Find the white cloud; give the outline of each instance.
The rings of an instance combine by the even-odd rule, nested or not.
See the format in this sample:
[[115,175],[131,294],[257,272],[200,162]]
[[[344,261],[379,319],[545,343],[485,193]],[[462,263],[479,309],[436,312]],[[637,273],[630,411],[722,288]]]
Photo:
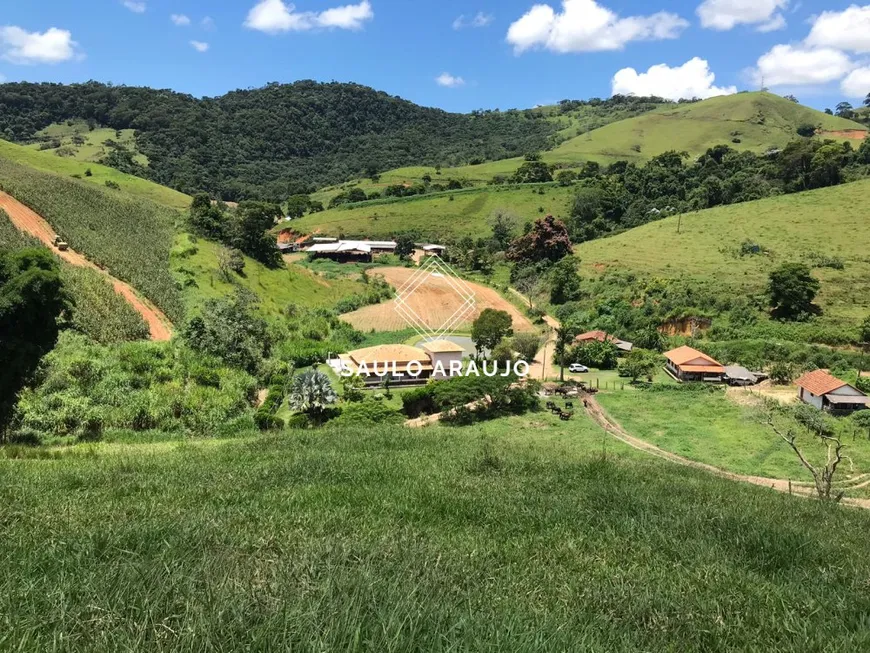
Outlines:
[[208,51],[210,47],[208,43],[195,40],[190,40],[190,44],[197,52],[204,53]]
[[22,64],[34,64],[38,63],[53,64],[69,60],[77,56],[77,43],[73,40],[69,31],[52,27],[43,33],[35,32],[30,33],[17,26],[1,26],[0,34],[0,57],[13,63]]
[[455,77],[449,73],[442,73],[435,78],[435,83],[439,86],[444,86],[448,88],[457,88],[461,86],[465,86],[465,80],[460,77]]
[[281,0],[263,0],[251,9],[244,24],[248,28],[272,34],[291,31],[304,31],[320,28],[336,28],[354,30],[362,29],[364,23],[372,19],[374,15],[371,4],[368,0],[364,0],[358,4],[333,8],[320,12],[297,12],[294,5],[285,3]]
[[493,22],[494,18],[493,14],[487,14],[483,12],[479,12],[470,19],[466,19],[466,15],[461,15],[453,22],[453,30],[459,30],[467,28],[480,28],[488,26]]
[[840,51],[830,48],[809,48],[799,45],[777,45],[759,58],[754,73],[755,83],[770,86],[823,84],[841,79],[855,67],[847,55]]
[[705,0],[696,10],[703,27],[723,31],[729,30],[740,24],[760,24],[759,31],[768,32],[785,27],[785,19],[779,10],[786,9],[789,4],[789,0]]
[[132,12],[140,14],[146,12],[146,3],[141,1],[129,0],[123,0],[122,5]]
[[827,11],[816,17],[809,35],[806,40],[807,45],[821,47],[829,47],[861,53],[870,53],[870,5],[862,6],[853,5],[841,12]]
[[623,18],[592,0],[563,0],[561,13],[557,13],[551,6],[544,4],[535,5],[524,15],[510,26],[506,39],[518,54],[535,47],[541,47],[560,53],[614,50],[620,50],[630,41],[674,39],[690,24],[674,13],[660,12],[647,16],[632,16]]
[[209,31],[216,29],[216,25],[214,20],[209,16],[204,17],[201,22],[201,27],[206,30]]
[[864,67],[853,70],[841,83],[841,90],[847,97],[865,99],[870,93],[870,67]]
[[638,73],[634,68],[626,68],[617,72],[612,79],[612,94],[645,96],[654,95],[674,100],[697,98],[705,99],[716,96],[734,94],[737,90],[736,86],[722,87],[714,86],[715,74],[710,71],[708,61],[695,57],[681,66],[671,68],[665,64],[654,65],[644,73]]
[[181,14],[173,14],[169,17],[172,23],[177,26],[188,26],[192,23],[188,16]]

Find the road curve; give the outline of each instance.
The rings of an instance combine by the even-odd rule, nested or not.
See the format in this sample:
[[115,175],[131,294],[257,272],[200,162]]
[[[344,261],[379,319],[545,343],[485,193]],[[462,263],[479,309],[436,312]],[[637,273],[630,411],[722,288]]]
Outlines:
[[27,233],[41,241],[53,251],[56,255],[69,264],[94,270],[105,276],[111,283],[116,293],[120,295],[142,316],[149,328],[151,339],[155,341],[168,341],[171,337],[171,323],[165,315],[148,300],[140,297],[129,284],[115,278],[74,250],[60,251],[54,247],[54,241],[57,235],[47,221],[29,208],[8,194],[0,191],[0,209],[4,210],[16,228]]

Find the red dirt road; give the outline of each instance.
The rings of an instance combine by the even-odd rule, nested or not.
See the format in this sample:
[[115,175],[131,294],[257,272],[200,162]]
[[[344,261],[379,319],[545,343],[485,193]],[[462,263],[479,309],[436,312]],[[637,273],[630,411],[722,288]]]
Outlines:
[[72,250],[60,251],[53,246],[56,234],[47,221],[26,206],[7,194],[0,191],[0,209],[4,210],[18,229],[27,233],[43,242],[60,258],[72,265],[89,268],[103,274],[112,284],[116,293],[120,295],[142,316],[149,328],[152,341],[168,341],[171,337],[171,323],[161,311],[149,301],[139,297],[130,285],[113,277],[78,253]]

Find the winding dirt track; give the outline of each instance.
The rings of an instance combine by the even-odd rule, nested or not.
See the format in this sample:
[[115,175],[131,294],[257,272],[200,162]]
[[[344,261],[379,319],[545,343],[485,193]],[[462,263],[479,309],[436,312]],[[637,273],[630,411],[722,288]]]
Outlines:
[[116,293],[120,295],[142,316],[149,328],[151,339],[155,341],[168,341],[171,337],[171,323],[163,313],[149,301],[138,296],[130,285],[114,277],[88,260],[82,255],[72,250],[60,251],[54,247],[54,240],[57,235],[48,222],[29,208],[8,194],[0,191],[0,209],[5,211],[16,228],[27,233],[43,242],[58,256],[69,264],[94,270],[104,275],[112,284]]
[[[791,493],[806,497],[815,497],[815,489],[812,484],[792,482],[786,480],[738,474],[721,469],[711,465],[688,459],[664,450],[650,443],[630,435],[617,421],[610,417],[592,395],[584,395],[587,415],[604,429],[608,434],[642,452],[682,465],[702,470],[723,478],[770,488],[783,493]],[[870,510],[870,499],[843,498],[842,503]],[[869,484],[864,475],[853,480],[853,484],[841,486],[841,489],[858,489]]]

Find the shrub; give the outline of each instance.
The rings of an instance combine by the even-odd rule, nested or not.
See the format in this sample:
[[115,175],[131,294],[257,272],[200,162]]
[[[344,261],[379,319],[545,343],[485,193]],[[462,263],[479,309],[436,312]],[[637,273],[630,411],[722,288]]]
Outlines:
[[343,426],[357,426],[361,424],[397,424],[403,421],[402,415],[382,402],[371,400],[344,406],[341,413],[332,423]]

